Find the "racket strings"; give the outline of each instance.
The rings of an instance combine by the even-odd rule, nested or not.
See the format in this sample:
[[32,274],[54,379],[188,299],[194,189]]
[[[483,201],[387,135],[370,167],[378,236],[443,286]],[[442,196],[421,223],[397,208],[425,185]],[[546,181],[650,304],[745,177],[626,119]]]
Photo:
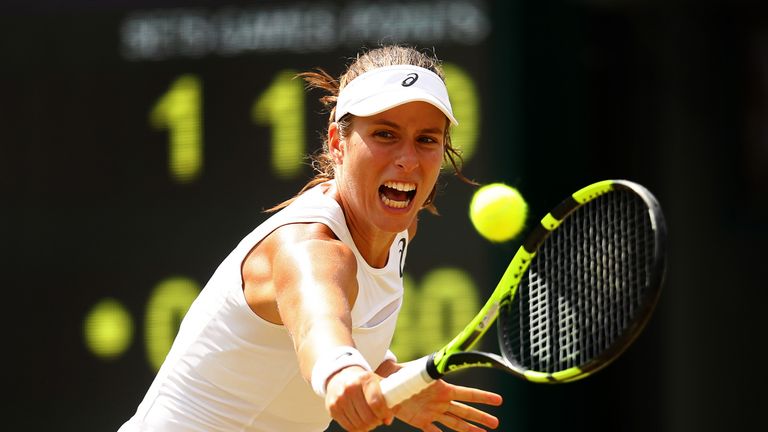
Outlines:
[[502,334],[502,350],[509,361],[526,369],[550,373],[584,365],[599,358],[609,351],[632,323],[645,298],[654,248],[654,237],[649,215],[644,201],[629,191],[617,190],[602,196],[576,209],[543,243],[518,289],[517,296],[505,307],[499,320]]

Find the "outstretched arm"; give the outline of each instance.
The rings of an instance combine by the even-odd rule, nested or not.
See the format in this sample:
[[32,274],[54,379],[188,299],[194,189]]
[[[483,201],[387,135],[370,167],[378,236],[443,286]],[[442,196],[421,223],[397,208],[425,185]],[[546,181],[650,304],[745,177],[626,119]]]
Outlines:
[[[333,418],[348,431],[368,431],[379,425],[391,422],[394,414],[387,406],[379,389],[377,376],[369,370],[354,364],[338,366],[346,357],[339,357],[340,362],[335,362],[332,354],[346,347],[355,348],[352,337],[350,309],[357,297],[356,260],[351,250],[335,238],[328,228],[320,224],[295,224],[281,227],[262,242],[247,259],[243,269],[247,297],[252,308],[263,317],[284,325],[292,337],[302,375],[320,393],[324,395],[326,407]],[[260,298],[271,287],[273,295]],[[361,356],[358,364],[368,365]]]

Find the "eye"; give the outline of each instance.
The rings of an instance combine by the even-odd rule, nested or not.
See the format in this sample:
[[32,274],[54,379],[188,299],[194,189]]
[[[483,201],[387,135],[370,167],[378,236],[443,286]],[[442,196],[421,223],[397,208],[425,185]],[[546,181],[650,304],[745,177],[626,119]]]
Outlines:
[[441,144],[441,142],[438,138],[431,136],[420,136],[418,139],[419,142],[426,144]]
[[392,139],[395,137],[393,133],[387,130],[378,130],[374,132],[374,136],[385,139]]

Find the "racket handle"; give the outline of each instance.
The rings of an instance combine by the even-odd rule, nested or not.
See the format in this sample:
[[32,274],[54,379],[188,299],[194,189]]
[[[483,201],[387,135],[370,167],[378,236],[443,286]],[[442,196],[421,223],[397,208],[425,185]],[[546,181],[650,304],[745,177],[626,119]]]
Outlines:
[[429,374],[427,370],[427,363],[430,359],[430,355],[416,360],[396,372],[380,381],[381,390],[389,408],[394,407],[422,390],[435,380]]

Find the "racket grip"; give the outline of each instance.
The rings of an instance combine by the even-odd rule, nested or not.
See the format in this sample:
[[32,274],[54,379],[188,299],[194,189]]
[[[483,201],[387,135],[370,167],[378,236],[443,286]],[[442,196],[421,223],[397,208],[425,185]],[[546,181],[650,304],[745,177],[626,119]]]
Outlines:
[[430,359],[430,355],[416,360],[396,372],[380,381],[381,390],[389,408],[394,407],[422,390],[435,380],[429,374],[427,370],[427,363]]

